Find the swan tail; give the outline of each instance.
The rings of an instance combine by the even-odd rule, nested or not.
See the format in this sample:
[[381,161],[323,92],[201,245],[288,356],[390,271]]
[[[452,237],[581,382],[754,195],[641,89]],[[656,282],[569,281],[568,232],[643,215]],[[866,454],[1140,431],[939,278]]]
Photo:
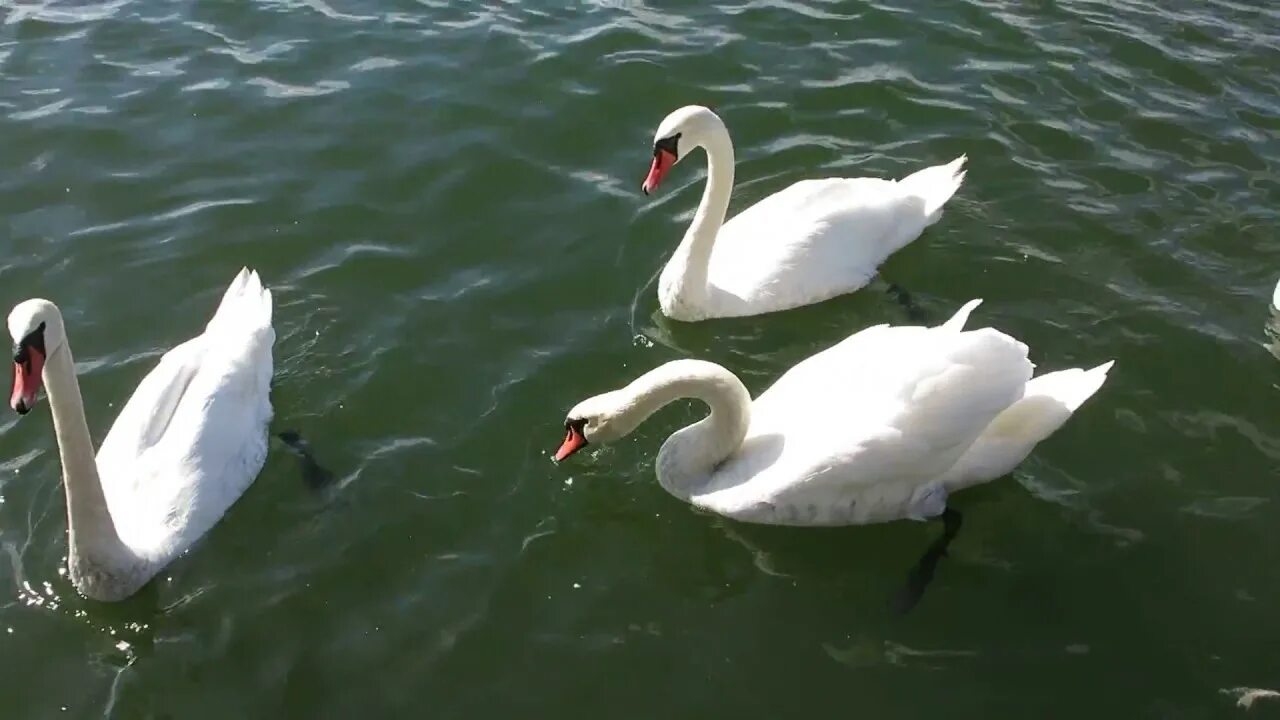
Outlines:
[[952,492],[997,478],[1009,473],[1026,458],[1038,443],[1046,439],[1064,425],[1079,407],[1101,388],[1113,364],[1113,360],[1089,370],[1071,369],[1048,373],[1031,379],[1025,386],[1023,397],[1000,413],[947,473],[943,481],[947,489]]
[[968,155],[962,155],[948,164],[929,167],[916,172],[902,179],[899,183],[905,195],[923,200],[923,213],[926,218],[926,226],[934,223],[941,217],[942,207],[948,202],[964,181],[967,172],[964,168]]
[[1280,312],[1280,282],[1278,282],[1273,292],[1272,303],[1272,308]]
[[966,303],[948,320],[940,328],[950,332],[958,332],[962,331],[972,311],[978,307],[982,302],[981,298],[971,300]]
[[1004,449],[1021,448],[1015,463],[1020,462],[1035,444],[1046,438],[1059,428],[1091,397],[1101,388],[1114,361],[1110,361],[1089,370],[1075,368],[1047,373],[1033,378],[1026,383],[1023,397],[1000,414],[978,439],[999,443],[1009,443]]
[[237,275],[225,292],[216,312],[206,327],[207,333],[238,332],[270,327],[272,320],[272,292],[264,287],[257,272],[245,267]]
[[1076,368],[1053,372],[1034,378],[1027,383],[1024,397],[1045,397],[1053,399],[1073,413],[1100,389],[1107,378],[1108,372],[1114,365],[1113,360],[1088,370]]

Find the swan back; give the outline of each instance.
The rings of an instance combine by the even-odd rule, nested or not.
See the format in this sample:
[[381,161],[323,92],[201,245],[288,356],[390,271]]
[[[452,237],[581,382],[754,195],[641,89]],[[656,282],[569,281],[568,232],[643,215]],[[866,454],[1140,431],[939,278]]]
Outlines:
[[161,567],[211,528],[257,476],[265,460],[267,448],[266,428],[272,413],[269,396],[273,364],[272,297],[256,273],[245,268],[232,282],[204,333],[170,350],[143,380],[120,413],[98,452],[97,461],[103,489],[121,540],[142,557]]
[[746,315],[785,309],[820,301],[861,288],[874,277],[887,257],[913,240],[940,217],[942,206],[955,194],[965,177],[963,156],[947,164],[926,168],[898,181],[870,178],[831,178],[800,181],[754,204],[722,225],[709,259],[707,303],[714,305],[707,316]]
[[953,326],[934,328],[877,326],[863,331],[796,365],[754,402],[751,428],[740,452],[730,457],[692,502],[717,512],[753,522],[806,525],[866,523],[903,517],[919,492],[956,462],[990,422],[1022,396],[1033,367],[1024,344],[991,328],[960,332]]

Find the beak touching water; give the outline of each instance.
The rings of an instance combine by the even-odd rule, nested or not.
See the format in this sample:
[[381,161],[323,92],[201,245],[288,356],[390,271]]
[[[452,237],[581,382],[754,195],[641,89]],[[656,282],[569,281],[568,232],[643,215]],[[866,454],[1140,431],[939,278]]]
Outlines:
[[20,414],[26,414],[34,405],[42,380],[42,374],[45,357],[41,351],[33,347],[26,347],[20,357],[15,357],[14,368],[14,379],[10,407]]
[[582,427],[581,423],[570,423],[566,425],[566,435],[562,444],[554,456],[555,462],[561,462],[587,445],[588,443],[582,431]]
[[675,154],[665,149],[656,148],[650,169],[642,185],[643,192],[647,195],[655,192],[666,174],[675,163],[677,158]]

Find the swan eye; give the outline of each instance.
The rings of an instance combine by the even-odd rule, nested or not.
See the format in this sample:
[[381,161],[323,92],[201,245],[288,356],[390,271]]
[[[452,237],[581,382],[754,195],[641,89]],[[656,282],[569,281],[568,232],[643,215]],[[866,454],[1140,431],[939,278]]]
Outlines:
[[45,344],[44,339],[45,323],[41,322],[37,328],[27,335],[14,346],[14,362],[24,364],[29,361],[29,349],[33,348],[39,352],[41,356],[45,356]]
[[666,138],[659,140],[654,143],[654,156],[656,157],[662,152],[666,152],[675,157],[679,158],[678,147],[678,142],[683,133],[677,133]]

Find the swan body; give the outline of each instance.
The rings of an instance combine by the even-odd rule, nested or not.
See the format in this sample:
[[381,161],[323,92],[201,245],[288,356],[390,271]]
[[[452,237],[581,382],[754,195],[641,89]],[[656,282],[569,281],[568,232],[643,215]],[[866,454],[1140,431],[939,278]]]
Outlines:
[[676,360],[649,372],[626,387],[585,400],[568,413],[565,443],[556,457],[559,461],[592,442],[608,442],[626,435],[660,407],[683,396],[704,400],[711,410],[707,417],[674,433],[660,448],[656,463],[658,481],[668,492],[703,509],[746,522],[806,526],[867,524],[905,518],[924,519],[942,515],[950,492],[1006,475],[1102,386],[1112,362],[1087,370],[1064,370],[1033,378],[1026,345],[994,329],[963,330],[967,317],[980,301],[974,299],[941,327],[870,327],[792,367],[753,402],[742,383],[725,368],[700,360]]
[[669,169],[697,146],[706,149],[709,176],[695,218],[659,278],[659,300],[662,311],[671,318],[686,321],[755,315],[803,306],[858,290],[872,279],[885,259],[913,240],[941,217],[942,208],[964,181],[964,155],[947,164],[926,168],[897,181],[874,178],[834,178],[802,180],[764,199],[725,222],[734,179],[734,150],[724,122],[706,107],[688,106],[671,113],[661,124],[655,136],[653,164],[642,188],[648,193],[656,189]]
[[209,530],[252,483],[263,466],[267,451],[267,425],[273,413],[269,397],[274,337],[271,294],[247,267],[232,282],[204,333],[168,351],[142,381],[122,409],[94,458],[71,353],[59,308],[47,300],[33,299],[16,306],[9,317],[9,329],[18,349],[12,406],[22,414],[30,410],[41,382],[46,388],[61,456],[68,511],[69,565],[71,579],[81,593],[96,600],[113,601],[129,597]]

